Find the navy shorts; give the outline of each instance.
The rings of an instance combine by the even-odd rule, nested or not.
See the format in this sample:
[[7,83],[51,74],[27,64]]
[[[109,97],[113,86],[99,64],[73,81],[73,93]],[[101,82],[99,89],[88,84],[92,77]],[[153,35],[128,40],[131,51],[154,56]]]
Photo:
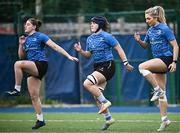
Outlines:
[[[34,61],[35,64],[38,70],[38,74],[39,72],[38,76],[34,76],[37,78],[41,80],[46,73],[48,68],[48,62],[46,61]],[[28,74],[28,77],[33,75]]]
[[99,62],[94,64],[94,71],[98,71],[99,72],[103,75],[105,75],[103,76],[107,79],[105,80],[110,80],[113,76],[115,72],[115,64],[113,60],[109,60],[111,61]]
[[173,62],[173,56],[159,56],[161,57],[156,57],[162,60],[166,65],[167,67],[167,71],[163,72],[153,72],[156,73],[161,73],[159,74],[167,73],[167,72],[171,70],[169,68],[168,70],[169,65]]

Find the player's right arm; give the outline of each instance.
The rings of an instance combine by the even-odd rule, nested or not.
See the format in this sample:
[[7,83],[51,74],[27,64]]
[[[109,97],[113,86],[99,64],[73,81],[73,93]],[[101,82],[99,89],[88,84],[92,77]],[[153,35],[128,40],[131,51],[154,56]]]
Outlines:
[[134,39],[142,46],[140,47],[147,48],[148,46],[148,44],[144,41],[141,40],[140,35],[137,31],[134,35]]
[[78,44],[77,42],[74,46],[74,49],[79,53],[86,58],[90,58],[91,56],[91,52],[87,51],[84,51],[81,47],[81,45],[79,41]]
[[19,44],[18,53],[19,59],[24,59],[26,55],[25,51],[23,47],[23,46],[25,42],[25,36],[20,36],[19,39]]

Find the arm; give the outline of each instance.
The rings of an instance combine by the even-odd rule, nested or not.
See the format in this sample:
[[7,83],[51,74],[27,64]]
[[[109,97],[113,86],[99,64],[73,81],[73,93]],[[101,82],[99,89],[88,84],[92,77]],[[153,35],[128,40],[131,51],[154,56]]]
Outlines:
[[173,50],[173,62],[169,65],[170,71],[171,72],[177,71],[176,70],[176,65],[178,57],[179,51],[179,47],[175,39],[171,41],[170,42],[171,46],[172,44]]
[[124,66],[126,66],[126,68],[128,71],[132,71],[133,70],[133,66],[132,66],[129,64],[126,56],[123,49],[122,48],[118,43],[114,48],[117,52],[120,58],[123,62]]
[[18,53],[19,59],[21,59],[25,58],[26,54],[23,48],[23,46],[25,42],[25,36],[21,36],[20,38],[19,36],[19,44]]
[[74,61],[78,61],[78,59],[70,55],[61,47],[54,42],[50,39],[46,42],[46,44],[59,53],[65,56],[66,57],[70,60]]
[[91,57],[91,53],[88,51],[84,51],[81,47],[81,45],[79,41],[78,44],[77,42],[74,46],[74,49],[78,52],[83,56],[86,58],[90,58]]
[[141,40],[140,35],[139,33],[135,33],[134,36],[135,40],[142,46],[140,47],[147,48],[148,46],[146,42],[145,44],[145,42]]

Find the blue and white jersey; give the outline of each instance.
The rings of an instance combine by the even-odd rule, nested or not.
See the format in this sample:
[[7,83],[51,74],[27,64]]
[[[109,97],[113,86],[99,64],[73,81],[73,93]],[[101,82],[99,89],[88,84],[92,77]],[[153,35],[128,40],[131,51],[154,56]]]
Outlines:
[[150,27],[147,32],[145,37],[144,42],[145,42],[151,45],[152,53],[154,57],[167,56],[173,56],[172,47],[170,43],[169,42],[175,39],[175,37],[173,33],[167,25],[163,23],[161,23],[155,26]]
[[31,35],[27,36],[24,44],[24,49],[26,53],[26,57],[28,60],[35,61],[47,61],[47,60],[45,52],[45,45],[46,43],[49,39],[49,37],[43,33],[39,32],[36,32]]
[[116,45],[120,43],[110,34],[104,31],[103,31],[98,34],[96,34],[94,33],[87,38],[86,47],[86,51],[90,51],[94,60],[95,63],[100,62],[102,62],[112,60],[114,59],[112,52],[112,48]]

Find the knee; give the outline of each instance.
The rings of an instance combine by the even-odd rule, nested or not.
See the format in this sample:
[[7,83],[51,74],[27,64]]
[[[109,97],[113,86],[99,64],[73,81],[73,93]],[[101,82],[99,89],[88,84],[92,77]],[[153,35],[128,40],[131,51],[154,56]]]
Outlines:
[[16,61],[14,65],[14,68],[16,68],[20,66],[20,62],[18,61]]
[[145,67],[141,64],[139,66],[139,72],[144,76],[149,75],[147,74],[151,74],[151,71],[150,71]]
[[87,89],[91,86],[97,84],[97,80],[95,76],[91,74],[92,75],[88,75],[86,80],[84,81],[83,86]]
[[83,84],[83,85],[87,90],[91,85],[87,79],[86,79]]
[[32,102],[34,102],[38,101],[39,98],[38,95],[34,94],[31,94],[30,97]]
[[16,61],[14,65],[14,68],[20,68],[22,64],[22,61]]

